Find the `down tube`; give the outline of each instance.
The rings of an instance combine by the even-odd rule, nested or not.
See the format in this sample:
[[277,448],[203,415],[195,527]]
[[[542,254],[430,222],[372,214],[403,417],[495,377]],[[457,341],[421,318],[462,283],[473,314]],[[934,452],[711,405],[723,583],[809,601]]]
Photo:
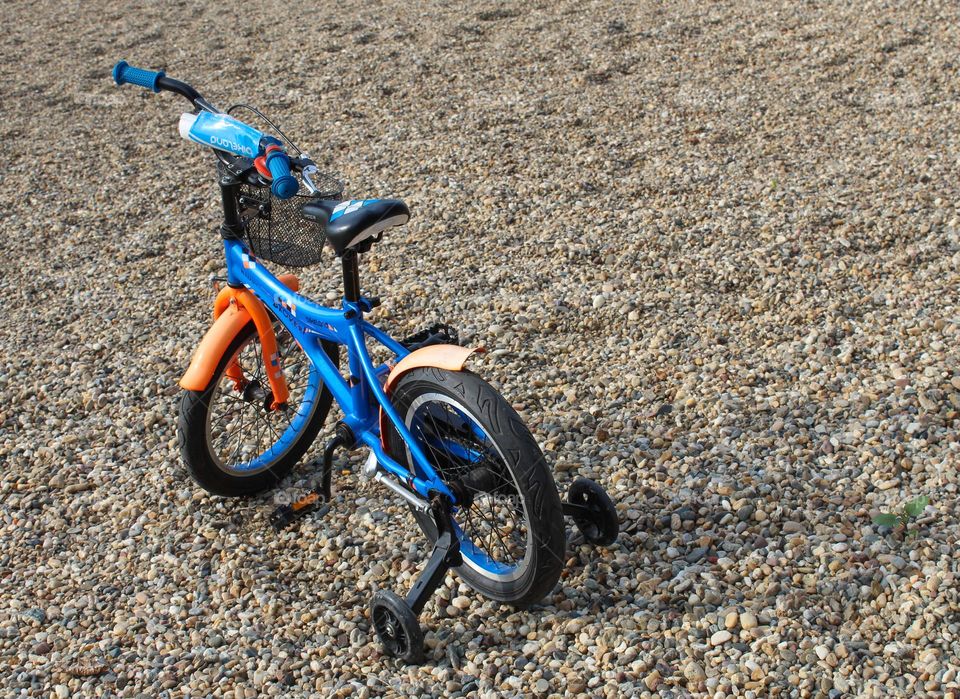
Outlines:
[[[303,338],[295,336],[306,350],[312,362],[316,366],[325,385],[332,395],[337,404],[343,409],[351,404],[352,398],[349,387],[337,368],[327,355],[320,337],[304,334]],[[291,332],[290,328],[286,328]]]
[[421,471],[417,475],[427,482],[432,489],[439,491],[446,495],[455,503],[456,499],[452,493],[438,476],[425,456],[419,446],[405,426],[383,390],[378,380],[375,369],[366,350],[362,329],[354,325],[350,325],[349,331],[352,343],[356,349],[366,380],[378,402],[398,431],[401,437],[407,445],[414,460],[414,465]]

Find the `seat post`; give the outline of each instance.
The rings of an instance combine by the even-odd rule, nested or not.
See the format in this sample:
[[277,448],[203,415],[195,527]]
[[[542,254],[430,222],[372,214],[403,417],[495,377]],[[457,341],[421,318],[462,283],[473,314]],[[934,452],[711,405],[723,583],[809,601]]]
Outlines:
[[360,291],[359,268],[358,262],[359,256],[355,250],[351,249],[347,249],[342,256],[342,262],[344,293],[344,299],[349,302],[357,303],[360,299]]

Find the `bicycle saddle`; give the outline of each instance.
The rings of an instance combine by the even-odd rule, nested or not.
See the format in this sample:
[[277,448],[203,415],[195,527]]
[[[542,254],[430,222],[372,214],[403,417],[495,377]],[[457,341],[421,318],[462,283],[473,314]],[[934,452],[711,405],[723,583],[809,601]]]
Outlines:
[[409,209],[402,201],[389,199],[375,199],[371,200],[351,200],[338,202],[330,200],[317,200],[306,203],[301,207],[304,218],[324,224],[326,237],[338,257],[346,250],[357,246],[366,241],[370,241],[361,251],[369,249],[371,239],[389,228],[404,224],[409,220]]

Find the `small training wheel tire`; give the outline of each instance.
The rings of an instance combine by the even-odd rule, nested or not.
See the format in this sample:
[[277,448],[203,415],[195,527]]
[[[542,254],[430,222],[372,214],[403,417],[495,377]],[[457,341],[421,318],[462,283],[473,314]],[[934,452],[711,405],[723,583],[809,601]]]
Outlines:
[[386,654],[400,659],[409,664],[420,663],[423,657],[423,633],[416,616],[406,601],[390,590],[379,590],[373,597],[370,604],[371,622]]
[[591,516],[587,518],[574,515],[572,518],[588,543],[603,546],[613,543],[617,538],[619,531],[619,521],[614,504],[604,489],[594,481],[584,478],[579,478],[571,484],[567,494],[567,500],[570,504],[587,507],[591,512]]

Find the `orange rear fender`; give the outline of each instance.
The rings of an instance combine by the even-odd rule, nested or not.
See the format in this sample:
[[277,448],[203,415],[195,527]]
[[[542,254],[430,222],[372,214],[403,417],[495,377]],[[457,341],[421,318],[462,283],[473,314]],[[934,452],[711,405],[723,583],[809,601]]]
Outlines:
[[484,347],[468,348],[455,345],[439,344],[426,346],[416,350],[407,355],[396,364],[391,371],[384,386],[385,392],[389,395],[392,387],[401,376],[412,369],[422,367],[435,367],[452,371],[461,371],[470,355],[476,352],[484,352]]
[[[486,352],[484,347],[469,348],[452,345],[441,344],[423,347],[412,352],[399,361],[391,371],[384,385],[384,391],[389,396],[393,387],[402,375],[415,368],[434,367],[451,371],[462,371],[468,358],[473,354]],[[381,442],[386,449],[386,430],[389,420],[385,412],[381,408],[379,417]]]

